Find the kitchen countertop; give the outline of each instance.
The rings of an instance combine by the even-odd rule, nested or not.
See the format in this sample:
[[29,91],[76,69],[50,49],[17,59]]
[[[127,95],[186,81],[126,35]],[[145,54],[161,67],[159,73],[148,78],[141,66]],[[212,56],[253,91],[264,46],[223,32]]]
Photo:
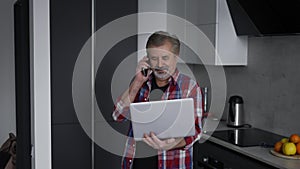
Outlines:
[[215,131],[221,130],[226,130],[235,129],[227,127],[226,122],[222,121],[219,124],[219,121],[215,119],[208,119],[206,124],[204,125],[202,138],[200,142],[207,139],[212,142],[230,149],[243,154],[252,158],[270,165],[278,168],[285,169],[299,169],[300,167],[300,160],[288,159],[281,158],[273,155],[269,151],[273,148],[267,148],[259,146],[247,147],[240,147],[224,141],[216,138],[207,134],[208,131],[214,131],[213,129],[215,129]]

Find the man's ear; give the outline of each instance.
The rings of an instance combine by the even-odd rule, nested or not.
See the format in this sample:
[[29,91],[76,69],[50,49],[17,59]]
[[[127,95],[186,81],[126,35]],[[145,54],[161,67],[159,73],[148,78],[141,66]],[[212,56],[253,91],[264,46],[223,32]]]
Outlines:
[[150,63],[150,58],[148,54],[146,56],[148,59],[147,63],[151,66]]

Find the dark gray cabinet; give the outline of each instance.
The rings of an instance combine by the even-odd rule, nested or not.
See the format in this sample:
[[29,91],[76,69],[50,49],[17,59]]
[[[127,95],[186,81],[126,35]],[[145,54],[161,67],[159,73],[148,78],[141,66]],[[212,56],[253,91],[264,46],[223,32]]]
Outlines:
[[80,51],[84,44],[91,35],[91,1],[83,0],[50,0],[50,16],[51,60],[51,93],[52,125],[60,124],[73,123],[78,123],[73,104],[72,95],[72,77],[75,63]]
[[90,27],[91,23],[91,1],[81,0],[50,0],[50,15],[51,61],[51,94],[52,146],[52,169],[61,169],[70,168],[74,169],[91,168],[92,165],[91,160],[91,147],[92,143],[88,136],[86,135],[78,122],[73,104],[72,95],[72,78],[74,66],[79,53],[86,40],[91,36],[91,31]]
[[[133,53],[137,51],[137,36],[133,36],[126,39],[120,39],[120,42],[113,46],[111,48],[102,61],[102,62],[95,72],[96,72],[95,86],[97,103],[102,114],[106,121],[112,128],[121,133],[127,135],[129,123],[120,123],[114,122],[111,115],[113,110],[114,102],[111,95],[111,85],[114,72],[119,64],[128,56]],[[121,17],[137,13],[137,0],[130,1],[114,0],[95,0],[95,29],[96,31],[105,25]],[[94,163],[95,169],[120,168],[121,164],[122,157],[118,155],[113,154],[95,143],[94,146]],[[96,43],[101,42],[105,42],[105,39],[96,39]],[[136,66],[136,58],[132,64],[127,66]],[[101,122],[95,122],[96,127],[101,126]],[[115,140],[111,140],[110,144],[116,144]],[[104,134],[100,133],[94,133],[99,134],[105,136]],[[132,25],[137,28],[137,24],[136,26]],[[125,141],[123,144],[125,145]]]
[[64,124],[60,125],[53,125],[52,128],[52,169],[64,169],[68,168],[77,169],[84,169],[82,168],[90,169],[92,165],[92,157],[91,150],[92,144],[90,139],[85,133],[79,124]]
[[254,159],[237,152],[229,149],[222,146],[209,141],[205,141],[207,142],[201,144],[197,143],[194,144],[194,169],[211,169],[208,167],[215,167],[215,169],[249,169],[276,169],[276,168],[267,164]]
[[[92,5],[94,1],[94,15],[95,31],[112,21],[121,17],[137,12],[137,1],[107,0],[50,0],[50,7],[51,58],[51,80],[52,142],[52,169],[63,169],[67,168],[78,169],[88,169],[94,166],[98,169],[103,168],[120,168],[121,160],[120,156],[113,154],[94,143],[84,131],[77,118],[73,103],[72,92],[72,80],[75,63],[80,52],[85,43],[92,36]],[[111,94],[111,83],[113,72],[121,61],[127,56],[136,51],[137,47],[136,35],[122,40],[112,48],[105,56],[100,66],[96,71],[96,78],[95,80],[97,101],[105,119],[114,128],[126,135],[128,128],[128,123],[122,124],[118,124],[112,120],[111,115],[114,106]],[[87,112],[87,116],[91,116],[91,112]],[[100,40],[105,42],[105,38]]]

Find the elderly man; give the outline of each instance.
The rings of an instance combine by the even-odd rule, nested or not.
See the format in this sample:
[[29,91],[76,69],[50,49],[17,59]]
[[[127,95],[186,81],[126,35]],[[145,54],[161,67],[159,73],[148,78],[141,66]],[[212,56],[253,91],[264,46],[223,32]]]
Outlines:
[[[149,101],[149,96],[152,90],[161,90],[162,92],[161,100],[179,99],[186,98],[193,98],[194,102],[195,118],[195,123],[196,135],[182,138],[172,138],[161,140],[153,133],[145,133],[143,140],[143,143],[156,152],[155,156],[140,158],[135,158],[135,155],[145,147],[133,139],[133,132],[131,126],[128,134],[128,138],[125,151],[122,162],[122,168],[127,169],[131,168],[136,169],[146,169],[150,168],[169,169],[173,169],[177,168],[184,169],[193,169],[193,145],[199,138],[201,132],[202,104],[202,96],[200,88],[197,83],[189,77],[179,72],[177,68],[177,61],[179,56],[180,46],[180,42],[176,36],[171,35],[166,32],[160,31],[152,34],[148,39],[146,46],[147,56],[140,60],[136,69],[136,74],[130,85],[128,90],[118,98],[113,114],[114,120],[121,121],[129,119],[129,104],[135,102],[142,102]],[[144,72],[140,70],[149,70]]]

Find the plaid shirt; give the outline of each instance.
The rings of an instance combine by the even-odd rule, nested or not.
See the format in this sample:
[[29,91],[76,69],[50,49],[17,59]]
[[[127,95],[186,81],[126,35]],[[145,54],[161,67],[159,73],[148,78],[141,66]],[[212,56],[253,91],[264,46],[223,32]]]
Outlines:
[[[195,136],[185,137],[186,146],[182,148],[174,149],[166,151],[158,151],[158,169],[193,169],[193,145],[200,137],[202,126],[201,121],[202,117],[203,107],[202,96],[200,88],[196,82],[187,76],[183,74],[176,70],[173,76],[169,80],[169,85],[167,89],[162,96],[162,100],[170,99],[192,98],[194,99],[195,117],[195,124],[196,134]],[[128,136],[122,161],[122,169],[131,169],[134,157],[135,151],[135,141],[133,138],[133,133],[131,125],[130,126]],[[123,121],[129,119],[129,106],[125,107],[119,97],[112,115],[115,121]],[[150,76],[148,81],[144,83],[137,95],[134,102],[143,102],[148,101],[149,94],[151,90],[151,86],[153,78],[153,74]]]

